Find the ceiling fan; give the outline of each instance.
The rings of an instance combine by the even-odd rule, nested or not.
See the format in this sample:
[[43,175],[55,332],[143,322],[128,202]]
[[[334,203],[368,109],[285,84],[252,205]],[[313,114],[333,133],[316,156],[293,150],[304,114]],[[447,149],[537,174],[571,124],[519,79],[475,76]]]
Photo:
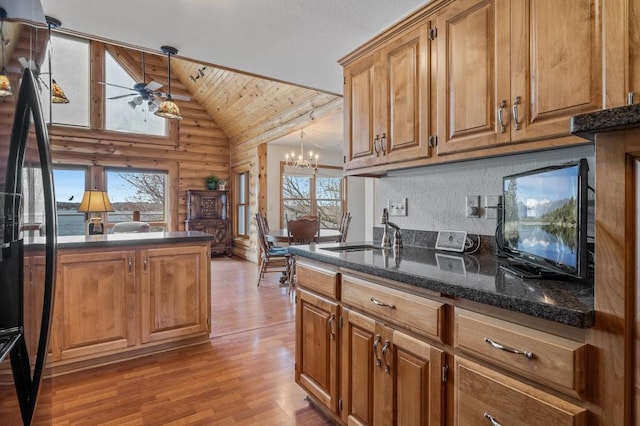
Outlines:
[[[169,94],[158,90],[164,86],[160,83],[153,81],[146,83],[143,81],[142,83],[136,83],[131,87],[127,87],[110,83],[103,82],[99,82],[99,84],[125,89],[134,92],[126,94],[110,97],[106,99],[112,100],[133,97],[127,104],[133,109],[146,102],[148,107],[149,112],[154,112],[160,104]],[[176,100],[189,101],[192,99],[188,96],[176,94],[172,94],[172,98]],[[142,75],[144,81],[145,72],[144,52],[142,52]]]

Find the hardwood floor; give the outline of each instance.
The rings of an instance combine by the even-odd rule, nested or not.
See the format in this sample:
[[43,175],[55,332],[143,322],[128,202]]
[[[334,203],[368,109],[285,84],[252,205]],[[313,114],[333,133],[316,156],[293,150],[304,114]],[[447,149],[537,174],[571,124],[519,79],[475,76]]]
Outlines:
[[305,400],[305,394],[294,382],[295,341],[294,330],[294,305],[286,289],[278,287],[278,273],[267,274],[260,287],[256,287],[257,265],[234,258],[213,258],[212,263],[212,337],[209,343],[82,372],[52,378],[53,425],[155,425],[164,424],[187,425],[328,425],[333,424]]

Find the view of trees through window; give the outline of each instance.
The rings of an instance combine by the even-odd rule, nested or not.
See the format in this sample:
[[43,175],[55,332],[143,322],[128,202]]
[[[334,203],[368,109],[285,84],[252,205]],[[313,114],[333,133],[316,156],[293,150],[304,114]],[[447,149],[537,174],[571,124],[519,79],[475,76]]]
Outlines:
[[162,230],[166,228],[166,200],[167,174],[160,172],[132,171],[126,170],[110,169],[106,171],[107,181],[107,191],[115,212],[108,213],[108,222],[113,223],[132,220],[134,211],[140,211],[140,221],[149,222],[152,226],[152,230]]
[[286,218],[292,219],[305,215],[320,215],[321,228],[338,228],[343,210],[343,179],[338,172],[334,173],[332,169],[319,167],[315,175],[308,175],[285,170],[282,176],[281,198],[282,202],[282,223],[286,225]]

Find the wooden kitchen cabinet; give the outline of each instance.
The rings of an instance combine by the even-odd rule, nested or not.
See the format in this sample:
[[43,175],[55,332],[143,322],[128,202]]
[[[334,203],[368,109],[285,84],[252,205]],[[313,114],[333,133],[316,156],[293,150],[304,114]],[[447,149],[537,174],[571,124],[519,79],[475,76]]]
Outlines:
[[431,23],[427,21],[402,33],[386,44],[345,67],[345,99],[346,168],[350,169],[392,163],[410,159],[423,158],[430,156],[429,140],[430,122],[430,45],[428,38]]
[[456,355],[455,360],[455,405],[454,412],[455,424],[464,425],[478,425],[483,424],[506,425],[514,424],[534,426],[539,425],[576,426],[585,425],[587,420],[587,413],[585,409],[509,377],[463,358]]
[[131,250],[120,251],[62,254],[58,255],[58,265],[51,341],[53,361],[90,356],[99,353],[120,350],[135,345],[137,337],[135,311],[135,251]]
[[142,267],[139,271],[141,290],[141,343],[146,343],[189,335],[208,332],[208,285],[209,257],[204,248],[195,246],[182,248],[179,252],[172,248],[152,248],[140,251],[139,256]]
[[315,399],[335,414],[339,414],[338,397],[338,321],[340,313],[340,309],[337,302],[298,288],[297,293],[296,318],[296,352],[295,379],[298,384]]
[[456,0],[441,11],[436,18],[438,31],[437,112],[438,155],[485,148],[507,143],[555,138],[569,135],[569,118],[574,115],[602,109],[602,61],[600,29],[600,3],[594,0],[569,0],[561,5],[552,0]]
[[445,358],[444,352],[431,346],[427,342],[409,335],[372,318],[349,309],[344,309],[341,345],[342,363],[342,420],[348,425],[435,425],[442,424],[444,416],[444,387],[442,371]]

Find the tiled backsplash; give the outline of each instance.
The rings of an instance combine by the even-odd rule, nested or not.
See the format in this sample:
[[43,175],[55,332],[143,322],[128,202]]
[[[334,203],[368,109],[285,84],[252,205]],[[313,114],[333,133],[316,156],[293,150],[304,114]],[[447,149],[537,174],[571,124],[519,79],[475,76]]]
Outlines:
[[[434,248],[437,238],[438,232],[434,231],[428,231],[408,229],[403,229],[401,232],[403,244],[405,246],[411,246],[425,248]],[[480,247],[478,251],[481,254],[494,254],[496,249],[494,236],[489,236],[479,235],[480,239]],[[373,227],[373,241],[382,241],[383,227]],[[478,237],[476,234],[471,234],[467,236],[475,242]]]

